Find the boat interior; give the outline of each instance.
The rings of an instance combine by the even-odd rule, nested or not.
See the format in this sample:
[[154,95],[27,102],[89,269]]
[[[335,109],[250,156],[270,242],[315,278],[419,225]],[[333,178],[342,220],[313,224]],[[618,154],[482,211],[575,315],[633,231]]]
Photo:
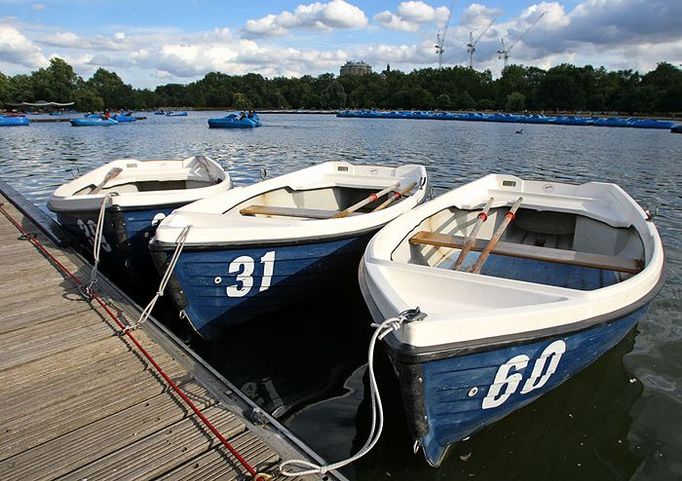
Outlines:
[[[552,211],[543,211],[520,207],[514,219],[503,232],[487,257],[483,256],[479,274],[483,275],[580,290],[593,290],[620,282],[643,270],[644,244],[634,227],[615,227],[583,215]],[[392,261],[453,270],[458,261],[457,271],[475,272],[475,266],[504,220],[509,207],[490,208],[487,221],[480,223],[480,229],[474,238],[467,240],[478,221],[480,210],[466,210],[450,207],[425,219],[393,250]]]
[[[159,161],[146,161],[148,166],[144,166],[145,162],[136,162],[122,165],[121,173],[113,177],[103,185],[99,185],[105,178],[99,175],[93,175],[91,179],[83,178],[89,184],[74,192],[74,196],[86,195],[94,193],[104,193],[115,192],[119,194],[128,193],[197,189],[211,186],[223,181],[224,175],[218,178],[215,172],[208,172],[209,167],[199,162],[190,164],[186,167],[182,167],[184,161],[165,161],[163,166],[150,166]],[[169,163],[177,163],[177,166],[168,166]],[[139,168],[141,163],[143,167]]]
[[[266,192],[249,199],[225,212],[238,212],[242,215],[250,216],[286,217],[308,219],[320,219],[331,218],[336,214],[362,201],[378,191],[378,189],[359,188],[334,186],[324,188],[297,190],[287,187]],[[354,215],[371,212],[387,199],[386,195],[359,208],[349,215]]]

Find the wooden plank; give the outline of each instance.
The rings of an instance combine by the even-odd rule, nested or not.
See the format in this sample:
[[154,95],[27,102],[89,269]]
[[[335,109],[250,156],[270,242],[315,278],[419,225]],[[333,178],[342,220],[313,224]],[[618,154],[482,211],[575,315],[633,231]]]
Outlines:
[[[638,259],[632,259],[559,249],[506,242],[500,241],[492,252],[495,254],[571,265],[637,274],[643,269],[643,262]],[[412,244],[422,244],[461,249],[466,238],[425,231],[420,231],[408,240]],[[476,239],[472,251],[483,251],[488,244],[488,240]]]
[[[3,437],[0,437],[0,461],[94,422],[100,420],[167,391],[166,384],[148,370],[128,378],[110,384],[88,395],[63,400],[38,412],[17,416],[3,422]],[[43,396],[49,396],[51,392],[46,392]],[[39,403],[40,399],[34,401]]]
[[[141,439],[170,426],[189,416],[191,412],[175,393],[163,393],[109,416],[22,452],[0,463],[0,479],[7,481],[19,481],[28,480],[37,481],[55,479]],[[189,383],[184,386],[184,390],[202,410],[216,403],[203,387],[195,383]],[[135,426],[131,429],[131,421]]]
[[[195,479],[204,481],[217,480],[229,480],[240,479],[243,472],[240,465],[227,460],[223,449],[217,447],[194,459],[191,463],[187,463],[160,477],[159,481],[169,481]],[[259,467],[260,471],[273,472],[280,460],[279,456],[265,443],[249,432],[245,432],[231,440],[232,446],[254,465]],[[287,478],[292,481],[294,478]]]
[[114,330],[108,324],[105,318],[95,311],[87,311],[16,330],[0,335],[0,370],[5,369],[71,349],[85,343],[114,335]]
[[317,209],[290,207],[285,207],[258,205],[251,205],[240,210],[240,215],[250,216],[259,215],[282,216],[306,218],[319,219],[328,219],[335,215],[337,211]]
[[[0,397],[9,396],[18,391],[32,389],[34,385],[56,383],[80,369],[86,369],[90,366],[104,362],[108,359],[125,354],[138,361],[148,362],[131,347],[131,343],[125,338],[117,336],[111,336],[80,345],[71,349],[38,359],[4,370],[0,371]],[[165,352],[156,344],[150,344],[148,350],[154,357],[161,357]]]
[[[72,480],[95,479],[99,481],[127,479],[153,479],[189,461],[211,447],[220,443],[211,433],[192,416],[179,422],[168,428],[143,438],[66,475],[61,479]],[[205,414],[223,434],[228,439],[244,431],[246,426],[232,413],[217,405],[206,409]]]

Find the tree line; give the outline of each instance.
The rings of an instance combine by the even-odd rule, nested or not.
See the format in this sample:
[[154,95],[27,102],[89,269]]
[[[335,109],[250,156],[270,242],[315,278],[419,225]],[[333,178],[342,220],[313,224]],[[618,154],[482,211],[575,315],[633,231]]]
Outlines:
[[682,69],[666,62],[659,63],[655,69],[643,75],[633,70],[607,71],[604,67],[578,66],[563,64],[546,70],[518,65],[507,66],[499,78],[493,79],[491,72],[456,66],[439,69],[427,68],[406,73],[388,68],[382,72],[356,76],[338,76],[328,73],[315,77],[307,75],[297,78],[268,78],[252,73],[238,76],[215,72],[208,73],[200,80],[186,84],[169,84],[150,89],[137,89],[125,83],[116,73],[100,68],[87,81],[77,75],[71,66],[62,59],[52,58],[49,66],[24,75],[7,76],[0,72],[0,103],[44,100],[60,102],[74,101],[79,111],[101,111],[106,108],[141,110],[161,107],[257,109],[336,109],[347,108],[472,110],[620,112],[630,114],[668,114],[682,112]]

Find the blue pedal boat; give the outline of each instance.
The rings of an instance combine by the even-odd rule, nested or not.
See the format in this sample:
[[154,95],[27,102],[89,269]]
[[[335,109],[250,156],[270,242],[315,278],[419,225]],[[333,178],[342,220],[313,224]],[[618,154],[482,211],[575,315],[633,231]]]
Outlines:
[[230,326],[249,322],[327,289],[355,285],[357,264],[370,238],[379,228],[421,202],[426,192],[427,175],[424,167],[417,165],[395,167],[351,164],[346,162],[328,162],[211,197],[177,210],[161,223],[149,247],[159,272],[165,272],[179,236],[185,226],[191,226],[168,288],[181,314],[204,339],[219,339]]
[[254,113],[248,115],[244,115],[236,113],[230,113],[224,117],[218,118],[213,118],[208,120],[209,128],[252,128],[259,127],[262,125],[258,114]]
[[137,119],[133,114],[132,112],[128,112],[126,113],[121,113],[117,114],[112,117],[115,120],[120,123],[128,123],[137,121]]
[[71,125],[75,127],[92,126],[102,126],[100,127],[118,125],[119,123],[118,121],[112,118],[106,119],[97,114],[91,114],[81,118],[75,118],[70,120]]
[[617,344],[644,315],[664,281],[664,255],[661,240],[650,216],[617,185],[592,182],[577,186],[552,182],[529,181],[507,175],[490,175],[427,202],[387,225],[370,241],[359,268],[360,287],[375,323],[417,307],[421,310],[384,338],[384,345],[399,379],[407,423],[417,449],[421,448],[429,465],[439,466],[449,446],[526,405],[570,378]]
[[147,246],[159,222],[176,208],[214,194],[221,193],[232,187],[230,176],[214,161],[201,155],[181,160],[162,160],[144,161],[133,159],[121,159],[106,164],[57,188],[48,202],[48,208],[56,213],[58,221],[75,236],[84,254],[92,260],[93,256],[93,247],[101,206],[105,203],[103,230],[100,253],[102,270],[135,286],[154,287],[156,275]]
[[24,115],[0,115],[0,127],[5,126],[3,127],[12,126],[27,126],[30,124],[30,120]]
[[169,111],[165,113],[166,116],[171,117],[184,117],[188,116],[188,113],[185,111]]

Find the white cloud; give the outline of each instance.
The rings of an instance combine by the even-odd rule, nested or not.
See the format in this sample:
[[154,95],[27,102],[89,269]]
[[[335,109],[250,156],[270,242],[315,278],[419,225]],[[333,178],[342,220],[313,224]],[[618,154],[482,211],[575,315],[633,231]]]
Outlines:
[[43,66],[47,63],[47,58],[42,54],[41,49],[14,27],[9,25],[0,23],[0,61],[10,63],[16,64],[31,68]]
[[463,26],[474,27],[486,26],[493,18],[501,16],[503,12],[499,9],[490,8],[480,4],[473,3],[464,9],[459,18],[459,24]]
[[435,8],[421,1],[409,1],[399,3],[396,14],[387,10],[379,13],[374,16],[374,20],[383,27],[388,29],[404,31],[417,31],[424,24],[433,23],[441,27],[445,24],[449,15],[449,9],[446,7],[439,7]]
[[362,28],[366,26],[368,21],[363,11],[354,5],[341,0],[333,0],[327,3],[316,2],[308,5],[299,4],[293,12],[284,11],[277,15],[271,14],[261,18],[247,21],[243,29],[245,37],[257,37],[282,35],[291,29],[315,29],[320,30],[343,29]]
[[396,15],[387,10],[374,15],[373,19],[379,23],[383,27],[388,29],[413,32],[419,29],[420,25],[417,23],[405,20],[398,15]]
[[37,11],[41,11],[45,9],[46,7],[46,5],[41,3],[35,3],[33,4],[32,5],[32,10]]

